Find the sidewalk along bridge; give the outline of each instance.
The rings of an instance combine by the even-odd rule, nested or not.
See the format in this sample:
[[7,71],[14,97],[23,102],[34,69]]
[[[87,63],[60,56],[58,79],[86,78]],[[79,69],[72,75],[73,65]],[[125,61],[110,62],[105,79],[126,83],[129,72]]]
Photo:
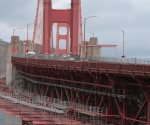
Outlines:
[[37,93],[43,96],[47,96],[51,98],[51,100],[58,100],[63,106],[59,107],[64,107],[68,103],[67,110],[63,113],[72,113],[76,118],[82,122],[90,123],[94,120],[93,124],[108,123],[116,125],[138,125],[142,124],[149,125],[150,123],[150,100],[149,95],[150,67],[149,60],[128,59],[106,58],[101,58],[89,59],[89,61],[77,61],[61,60],[57,57],[55,60],[50,58],[42,59],[36,56],[32,57],[20,56],[13,56],[12,61],[13,65],[16,70],[16,77],[13,82],[13,85],[29,91],[33,93]]

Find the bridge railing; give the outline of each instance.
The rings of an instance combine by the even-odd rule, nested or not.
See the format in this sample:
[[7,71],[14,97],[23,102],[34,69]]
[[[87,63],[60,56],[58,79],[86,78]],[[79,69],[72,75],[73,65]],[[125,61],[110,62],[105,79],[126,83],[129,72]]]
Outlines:
[[74,62],[103,62],[107,63],[105,62],[120,64],[139,64],[150,65],[150,59],[146,58],[141,59],[139,58],[125,58],[109,57],[88,57],[85,59],[82,58],[78,56],[72,56],[72,57],[70,56],[66,57],[53,55],[41,54],[14,54],[13,57],[27,58],[36,59],[51,60],[67,61]]
[[150,65],[150,59],[147,58],[147,59],[142,58],[144,59],[136,58],[124,58],[110,57],[88,57],[87,60],[90,61],[106,62],[118,63],[131,64],[145,64]]
[[[89,60],[62,60],[62,58],[58,57],[56,59],[48,58],[40,58],[36,56],[28,56],[24,55],[18,56],[18,55],[13,57],[12,60],[15,63],[21,63],[25,65],[27,64],[31,66],[34,65],[36,65],[44,67],[57,67],[62,69],[63,68],[67,68],[79,70],[91,70],[95,71],[99,70],[108,71],[113,73],[117,73],[120,71],[121,71],[120,73],[139,75],[149,75],[150,73],[150,63],[149,59],[145,60],[139,59],[134,58],[134,59],[122,58],[104,57],[97,58],[93,59],[90,58]],[[19,56],[21,58],[18,58]],[[14,57],[18,57],[16,58]]]

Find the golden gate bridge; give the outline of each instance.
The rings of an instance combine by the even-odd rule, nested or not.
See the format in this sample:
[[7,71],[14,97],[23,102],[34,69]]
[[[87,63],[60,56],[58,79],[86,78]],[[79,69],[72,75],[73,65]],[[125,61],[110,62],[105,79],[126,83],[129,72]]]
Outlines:
[[[0,109],[4,110],[18,117],[22,118],[23,125],[29,125],[31,124],[36,125],[65,124],[76,124],[98,125],[102,124],[125,125],[150,125],[150,101],[149,92],[150,70],[150,61],[146,60],[122,58],[98,57],[86,57],[87,49],[87,44],[84,38],[83,42],[82,33],[82,25],[81,2],[80,0],[71,0],[71,9],[61,10],[53,9],[51,0],[38,0],[36,18],[33,36],[33,44],[37,45],[37,51],[34,47],[34,53],[30,54],[27,53],[23,54],[19,54],[14,43],[11,50],[15,50],[13,56],[11,57],[13,74],[11,86],[3,85],[0,86],[0,101],[1,99]],[[59,23],[57,26],[56,51],[56,55],[54,56],[52,32],[52,26],[54,22]],[[66,40],[66,48],[62,50],[59,47],[59,43],[61,39]],[[68,30],[65,35],[59,34],[59,28],[64,27]],[[63,59],[61,55],[67,54],[74,58],[73,60]],[[101,45],[101,47],[113,47],[116,45]]]

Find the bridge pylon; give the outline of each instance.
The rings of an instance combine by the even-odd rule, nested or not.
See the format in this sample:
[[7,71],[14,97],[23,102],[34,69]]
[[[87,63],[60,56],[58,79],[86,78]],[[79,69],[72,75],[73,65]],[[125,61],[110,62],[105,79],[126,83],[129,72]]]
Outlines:
[[[69,46],[70,42],[69,29],[68,25],[64,23],[58,23],[57,26],[56,41],[56,55],[60,55],[67,54],[68,56],[69,52]],[[60,45],[61,41],[62,42],[63,39],[65,43],[65,48],[60,48],[61,43]],[[67,29],[65,30],[67,31],[63,34],[60,33],[60,29],[63,28]]]
[[72,0],[71,3],[71,9],[62,10],[52,9],[52,1],[50,0],[44,0],[43,3],[43,53],[47,53],[48,54],[52,53],[52,46],[53,44],[51,40],[52,35],[52,25],[55,23],[64,23],[68,24],[68,25],[70,29],[70,36],[71,40],[70,45],[70,52],[75,53],[79,52],[78,51],[78,47],[77,47],[80,40],[80,33],[81,27],[80,29],[81,20],[80,16],[81,12],[80,13],[81,9],[80,0]]

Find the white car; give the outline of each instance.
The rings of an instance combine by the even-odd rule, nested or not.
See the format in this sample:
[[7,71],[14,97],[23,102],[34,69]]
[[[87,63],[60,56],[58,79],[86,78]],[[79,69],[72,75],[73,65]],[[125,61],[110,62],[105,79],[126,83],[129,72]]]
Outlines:
[[73,61],[74,61],[74,57],[73,59],[72,57],[68,60]]
[[31,55],[35,55],[35,52],[29,52],[26,54]]
[[65,54],[64,53],[63,58],[66,58],[68,56]]

